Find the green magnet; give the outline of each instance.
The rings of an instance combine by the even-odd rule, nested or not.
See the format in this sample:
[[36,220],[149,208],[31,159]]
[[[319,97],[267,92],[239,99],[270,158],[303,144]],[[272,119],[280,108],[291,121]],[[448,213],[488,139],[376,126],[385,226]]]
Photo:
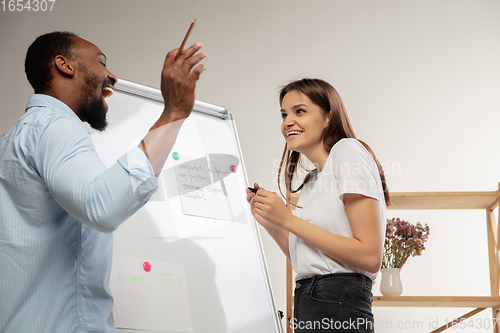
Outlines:
[[181,159],[180,158],[180,154],[176,152],[175,152],[172,154],[174,159],[177,160]]

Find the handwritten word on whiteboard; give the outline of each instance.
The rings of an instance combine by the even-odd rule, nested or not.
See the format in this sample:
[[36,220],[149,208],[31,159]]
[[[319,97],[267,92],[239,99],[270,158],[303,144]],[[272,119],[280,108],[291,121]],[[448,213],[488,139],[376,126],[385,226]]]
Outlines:
[[[207,156],[196,158],[184,156],[174,162],[175,173],[180,195],[183,214],[205,217],[222,220],[231,221],[234,217],[231,207],[231,197],[228,191],[228,184],[236,182],[236,177],[233,175],[237,170],[239,160],[236,156],[220,154],[212,154]],[[240,191],[243,191],[240,185]]]
[[[110,288],[114,299],[113,316],[115,324],[119,328],[142,329],[158,331],[179,332],[193,332],[193,328],[185,278],[184,269],[182,265],[114,255],[110,279]],[[147,260],[150,264],[149,272],[144,269],[144,264]]]

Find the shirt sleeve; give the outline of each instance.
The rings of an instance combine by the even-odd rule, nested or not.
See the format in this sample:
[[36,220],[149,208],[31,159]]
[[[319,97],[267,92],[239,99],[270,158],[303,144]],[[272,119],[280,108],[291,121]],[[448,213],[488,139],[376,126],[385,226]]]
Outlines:
[[330,152],[335,176],[335,180],[338,186],[340,200],[343,201],[343,195],[347,193],[359,194],[379,200],[378,184],[380,183],[380,177],[376,163],[372,156],[364,146],[360,142],[355,139],[343,139],[336,144]]
[[40,128],[35,132],[33,140],[33,163],[35,168],[44,181],[49,192],[62,208],[77,220],[102,232],[112,232],[124,221],[147,202],[158,186],[157,180],[149,161],[139,148],[135,148],[119,159],[118,163],[107,169],[97,155],[90,137],[85,127],[76,119],[66,116],[54,116],[46,127]]

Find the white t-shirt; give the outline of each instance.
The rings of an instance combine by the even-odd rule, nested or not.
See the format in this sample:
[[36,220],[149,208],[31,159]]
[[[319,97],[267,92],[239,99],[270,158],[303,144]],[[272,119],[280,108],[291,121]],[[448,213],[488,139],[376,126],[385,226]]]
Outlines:
[[[386,208],[383,190],[377,166],[372,156],[358,140],[349,138],[340,140],[332,148],[322,172],[315,171],[309,181],[302,188],[297,205],[304,208],[295,208],[294,215],[332,233],[346,237],[353,237],[352,230],[346,214],[343,202],[343,194],[348,193],[360,194],[378,200],[380,209],[380,220],[383,240],[385,238],[386,222]],[[296,273],[296,280],[313,276],[334,273],[354,272],[363,274],[374,280],[377,275],[345,264],[334,259],[290,233],[289,238],[289,249],[293,269]]]

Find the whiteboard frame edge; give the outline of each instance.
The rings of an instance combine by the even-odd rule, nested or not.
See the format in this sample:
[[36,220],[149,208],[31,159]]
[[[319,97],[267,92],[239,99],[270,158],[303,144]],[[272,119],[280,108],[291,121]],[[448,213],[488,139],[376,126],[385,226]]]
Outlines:
[[[274,294],[272,287],[267,265],[267,261],[264,255],[264,249],[262,243],[260,231],[257,224],[258,224],[252,215],[253,221],[252,226],[255,232],[257,245],[260,251],[259,251],[261,263],[262,264],[266,280],[266,287],[267,287],[271,305],[275,313],[274,320],[279,333],[284,333],[281,319],[278,314],[278,310],[276,306]],[[245,166],[243,158],[243,155],[236,126],[235,120],[232,113],[228,111],[228,117],[232,125],[236,141],[237,147],[241,162],[240,164],[243,170],[242,171],[248,188],[249,184]]]
[[[158,89],[143,85],[130,81],[119,78],[115,86],[116,90],[151,99],[158,101],[163,102],[163,97],[160,90]],[[195,111],[225,119],[229,118],[228,110],[224,107],[220,106],[197,100],[195,100],[193,110]]]

